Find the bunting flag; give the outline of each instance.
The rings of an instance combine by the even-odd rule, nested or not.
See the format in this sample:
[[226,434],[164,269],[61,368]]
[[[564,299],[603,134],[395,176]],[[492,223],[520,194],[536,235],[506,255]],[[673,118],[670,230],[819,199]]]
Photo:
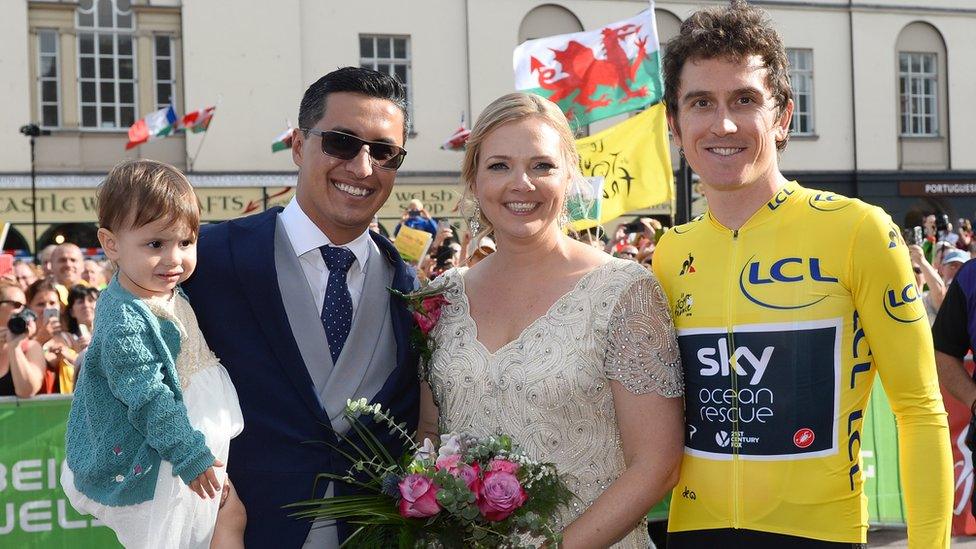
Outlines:
[[593,135],[575,141],[580,155],[583,175],[590,178],[603,177],[603,195],[600,201],[598,220],[586,219],[572,222],[573,227],[579,231],[612,220],[628,212],[671,201],[674,195],[674,180],[671,164],[664,103],[659,103],[619,124]]
[[177,116],[171,104],[169,106],[154,112],[135,122],[128,130],[128,136],[129,140],[126,146],[126,151],[153,139],[165,137],[171,134],[177,121]]
[[216,107],[212,106],[185,114],[178,125],[177,129],[182,130],[189,131],[193,133],[199,133],[207,130],[213,118]]
[[663,94],[663,80],[661,70],[659,46],[652,1],[650,8],[629,19],[610,24],[597,30],[555,36],[526,41],[515,49],[513,58],[516,89],[541,95],[558,104],[571,122],[577,125],[583,125],[626,112],[640,109],[660,101]]
[[439,147],[444,150],[459,151],[464,150],[465,144],[471,132],[471,130],[465,127],[462,121],[462,123],[447,140]]
[[289,123],[288,128],[277,137],[273,142],[271,146],[272,152],[273,153],[289,149],[292,147],[292,142],[294,130]]

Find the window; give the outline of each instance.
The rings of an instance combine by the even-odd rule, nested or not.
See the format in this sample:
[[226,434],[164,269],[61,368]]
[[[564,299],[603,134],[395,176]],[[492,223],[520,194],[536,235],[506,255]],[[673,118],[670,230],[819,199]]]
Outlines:
[[394,76],[404,85],[407,95],[408,108],[412,111],[412,94],[409,37],[397,36],[369,35],[360,35],[360,67],[371,69]]
[[39,30],[38,35],[38,64],[37,68],[39,120],[42,127],[60,127],[59,59],[58,32],[54,30]]
[[937,136],[939,132],[937,101],[938,88],[937,77],[937,53],[912,53],[900,52],[899,57],[899,81],[901,124],[901,135],[906,136]]
[[173,38],[168,35],[155,35],[154,40],[154,62],[156,109],[161,109],[171,104],[176,110],[175,77],[175,70],[173,52]]
[[813,110],[813,51],[809,49],[787,49],[790,71],[790,77],[793,91],[794,109],[790,130],[795,135],[811,135],[815,134]]
[[82,128],[126,128],[135,122],[136,116],[136,88],[134,19],[129,0],[80,0],[77,12],[78,67],[81,122]]

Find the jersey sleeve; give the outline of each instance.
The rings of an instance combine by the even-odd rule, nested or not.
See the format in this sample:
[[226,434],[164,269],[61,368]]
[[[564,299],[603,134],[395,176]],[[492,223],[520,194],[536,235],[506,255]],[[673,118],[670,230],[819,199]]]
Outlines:
[[854,229],[854,237],[850,251],[850,287],[859,319],[873,357],[873,361],[896,418],[899,436],[900,474],[907,511],[909,547],[948,547],[950,532],[953,496],[953,474],[947,417],[941,397],[935,365],[932,338],[921,297],[915,284],[908,253],[897,226],[879,209],[871,207]]
[[961,359],[965,356],[969,349],[970,343],[968,331],[968,319],[966,297],[960,284],[960,278],[958,275],[952,282],[942,303],[932,329],[934,344],[936,350]]

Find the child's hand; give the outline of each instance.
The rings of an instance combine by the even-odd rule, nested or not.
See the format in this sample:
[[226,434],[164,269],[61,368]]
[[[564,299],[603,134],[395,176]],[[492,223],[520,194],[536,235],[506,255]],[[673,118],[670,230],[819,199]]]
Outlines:
[[209,468],[197,477],[189,484],[189,488],[203,499],[212,498],[221,491],[221,486],[217,479],[214,469],[214,467],[223,467],[223,463],[219,459],[215,459],[213,466]]

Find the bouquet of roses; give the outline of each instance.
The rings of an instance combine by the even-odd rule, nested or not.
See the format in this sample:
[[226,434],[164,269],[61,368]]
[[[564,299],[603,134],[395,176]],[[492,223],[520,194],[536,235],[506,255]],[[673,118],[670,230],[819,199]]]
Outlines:
[[[317,520],[343,520],[358,527],[344,545],[359,547],[443,547],[447,548],[530,547],[542,542],[557,546],[562,535],[552,527],[559,509],[571,501],[573,494],[559,477],[553,464],[534,461],[518,450],[507,436],[479,438],[457,433],[442,435],[438,450],[428,438],[421,447],[379,405],[361,399],[347,402],[345,416],[370,448],[353,450],[359,455],[346,475],[320,474],[319,478],[350,483],[360,488],[362,494],[305,501],[291,506],[303,509],[294,516]],[[404,438],[412,450],[396,461],[358,421],[362,414],[368,414]]]

